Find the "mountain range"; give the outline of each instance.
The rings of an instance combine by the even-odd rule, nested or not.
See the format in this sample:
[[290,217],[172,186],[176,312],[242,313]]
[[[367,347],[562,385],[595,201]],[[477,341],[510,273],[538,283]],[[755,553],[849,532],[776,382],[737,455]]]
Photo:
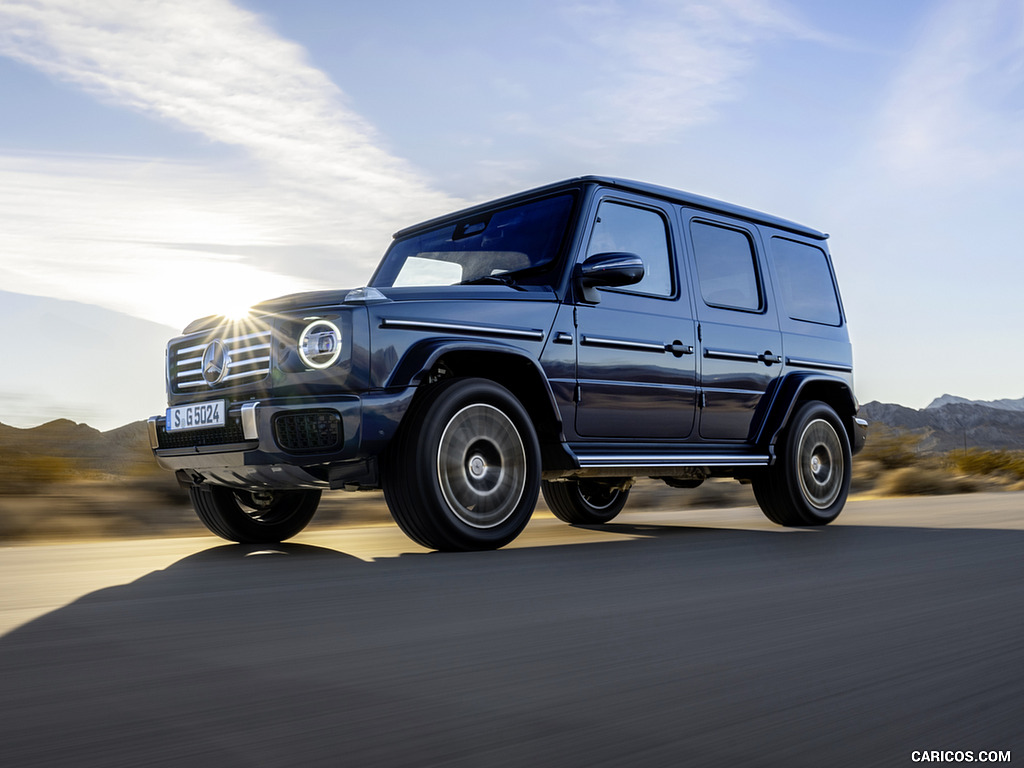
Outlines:
[[0,456],[43,457],[70,460],[77,469],[96,471],[113,474],[132,473],[142,468],[151,468],[155,463],[150,452],[147,425],[142,420],[105,432],[65,419],[58,419],[32,428],[23,429],[0,423]]
[[1024,450],[1024,398],[1016,400],[974,401],[951,395],[943,395],[920,411],[899,405],[882,403],[875,401],[862,405],[859,414],[872,424],[909,432],[920,438],[918,450],[928,453],[940,453],[973,448],[985,450]]
[[1001,410],[1024,412],[1024,397],[1017,399],[1003,399],[991,401],[972,400],[948,394],[944,394],[930,403],[925,409],[936,409],[944,406],[957,404],[961,405],[965,404],[976,405]]

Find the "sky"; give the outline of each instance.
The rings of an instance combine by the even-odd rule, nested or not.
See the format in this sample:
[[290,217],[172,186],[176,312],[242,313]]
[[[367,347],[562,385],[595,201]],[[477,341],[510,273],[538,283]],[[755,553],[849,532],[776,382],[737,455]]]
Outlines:
[[[567,177],[596,172],[657,183],[753,207],[827,231],[854,343],[857,397],[922,407],[945,392],[980,400],[1023,396],[1024,258],[1015,230],[1024,201],[1024,0],[836,0],[510,0],[504,3],[300,0],[0,0],[0,291],[53,301],[44,338],[56,339],[76,301],[107,312],[90,316],[113,337],[128,324],[168,338],[194,317],[233,310],[295,290],[364,285],[395,229],[455,208]],[[142,394],[99,404],[75,393],[73,376],[37,395],[24,366],[0,366],[0,422],[28,427],[58,415],[111,428],[162,409],[162,342],[154,356],[117,370],[117,385]],[[19,324],[11,300],[0,312],[0,342],[5,350],[37,348],[40,326]],[[98,364],[87,372],[100,391],[111,372]]]

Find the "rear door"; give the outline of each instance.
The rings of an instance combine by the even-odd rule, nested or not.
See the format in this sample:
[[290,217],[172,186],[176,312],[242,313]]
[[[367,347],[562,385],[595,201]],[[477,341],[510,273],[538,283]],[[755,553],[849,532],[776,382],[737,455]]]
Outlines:
[[576,302],[577,398],[575,426],[578,436],[590,438],[685,439],[693,430],[696,401],[696,331],[688,292],[677,268],[678,239],[672,225],[671,211],[657,202],[618,192],[609,192],[598,198],[591,214],[591,229],[580,259],[601,253],[626,252],[638,254],[645,263],[645,276],[639,284],[599,291],[600,303]]
[[698,431],[701,439],[709,441],[741,441],[747,439],[755,411],[766,391],[781,370],[784,357],[777,313],[770,287],[757,229],[741,221],[683,208],[682,217],[692,259],[691,267],[699,330],[699,355],[701,402]]

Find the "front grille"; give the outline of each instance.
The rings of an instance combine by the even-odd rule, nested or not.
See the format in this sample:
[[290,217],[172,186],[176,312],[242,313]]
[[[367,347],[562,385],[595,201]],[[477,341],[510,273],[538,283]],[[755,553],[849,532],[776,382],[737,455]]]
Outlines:
[[342,431],[340,415],[335,410],[312,410],[307,411],[283,413],[276,415],[273,420],[273,426],[276,443],[285,451],[295,453],[332,450],[340,447],[342,440]]
[[272,331],[268,330],[237,334],[219,340],[224,347],[225,357],[223,362],[226,369],[219,380],[211,385],[203,375],[204,354],[216,338],[188,339],[172,344],[169,350],[170,379],[174,390],[180,392],[203,392],[226,384],[256,381],[264,378],[269,374],[271,366],[271,345]]
[[185,431],[167,432],[163,425],[158,426],[157,433],[160,449],[188,448],[192,447],[228,444],[245,442],[243,427],[240,418],[236,416],[229,416],[224,427]]

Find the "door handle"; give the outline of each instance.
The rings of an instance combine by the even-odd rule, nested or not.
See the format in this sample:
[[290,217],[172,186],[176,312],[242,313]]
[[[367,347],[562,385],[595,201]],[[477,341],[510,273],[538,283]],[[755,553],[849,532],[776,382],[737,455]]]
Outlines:
[[693,354],[695,348],[691,345],[684,344],[680,341],[676,340],[665,345],[665,350],[677,357],[681,357],[688,354]]
[[757,356],[759,360],[769,366],[773,364],[777,364],[782,362],[782,357],[779,355],[775,355],[769,350]]

